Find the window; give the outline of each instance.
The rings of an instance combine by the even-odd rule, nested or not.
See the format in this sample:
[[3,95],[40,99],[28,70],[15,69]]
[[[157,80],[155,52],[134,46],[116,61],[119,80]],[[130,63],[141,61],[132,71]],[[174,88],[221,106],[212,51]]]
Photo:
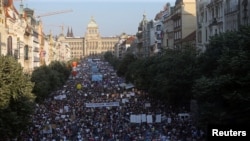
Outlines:
[[216,6],[215,9],[215,17],[218,18],[219,17],[219,13],[218,6]]
[[205,11],[205,22],[207,22],[207,11]]
[[28,60],[29,58],[28,57],[29,53],[28,55],[29,51],[28,45],[25,45],[24,50],[24,54],[25,52],[24,56],[24,60]]
[[7,55],[13,56],[11,55],[13,55],[12,50],[12,37],[10,35],[7,40]]
[[208,35],[207,30],[206,28],[205,33],[205,38],[207,42],[208,38],[207,40],[207,33]]
[[156,30],[159,31],[161,30],[161,25],[157,25]]
[[201,43],[202,41],[202,35],[200,30],[198,33],[198,43]]

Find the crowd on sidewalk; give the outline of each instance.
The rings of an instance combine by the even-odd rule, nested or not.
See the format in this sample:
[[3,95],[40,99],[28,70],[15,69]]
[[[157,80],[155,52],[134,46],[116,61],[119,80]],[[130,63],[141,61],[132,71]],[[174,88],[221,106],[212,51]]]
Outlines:
[[192,117],[188,115],[182,117],[179,113],[189,113],[185,108],[175,108],[168,105],[163,101],[152,99],[149,97],[147,92],[131,87],[125,87],[126,83],[124,79],[117,76],[114,69],[108,63],[101,60],[86,59],[79,63],[77,67],[77,76],[71,76],[63,87],[55,91],[41,104],[36,105],[35,113],[32,118],[33,120],[33,125],[29,129],[29,133],[23,135],[23,138],[28,141],[204,141],[204,132],[193,125]]

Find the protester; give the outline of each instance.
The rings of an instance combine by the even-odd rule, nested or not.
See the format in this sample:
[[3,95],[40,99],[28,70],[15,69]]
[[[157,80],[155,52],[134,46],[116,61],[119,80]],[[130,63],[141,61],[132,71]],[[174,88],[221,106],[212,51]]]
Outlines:
[[90,58],[82,61],[77,67],[77,74],[75,77],[71,76],[64,86],[50,95],[43,103],[36,106],[35,114],[32,116],[33,124],[29,129],[29,133],[24,135],[24,140],[31,141],[204,141],[204,132],[194,126],[191,117],[182,118],[177,114],[182,113],[188,113],[183,109],[176,109],[168,105],[163,101],[151,99],[147,92],[134,88],[132,84],[127,87],[124,79],[116,75],[115,71],[108,63],[98,59],[95,60]]

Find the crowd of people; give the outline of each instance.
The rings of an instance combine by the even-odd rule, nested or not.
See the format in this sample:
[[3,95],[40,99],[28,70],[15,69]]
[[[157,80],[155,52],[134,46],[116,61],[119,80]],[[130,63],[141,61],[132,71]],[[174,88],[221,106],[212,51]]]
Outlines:
[[[55,91],[41,104],[36,105],[35,113],[32,118],[33,120],[33,125],[29,129],[29,133],[24,135],[23,138],[28,141],[204,141],[204,132],[193,125],[192,118],[188,113],[185,108],[178,109],[170,106],[163,101],[152,99],[149,97],[147,92],[134,88],[132,84],[127,87],[125,80],[122,78],[117,76],[114,69],[107,62],[97,59],[86,59],[79,63],[76,69],[77,71],[76,76],[71,76],[63,87]],[[182,117],[180,113],[187,114]]]

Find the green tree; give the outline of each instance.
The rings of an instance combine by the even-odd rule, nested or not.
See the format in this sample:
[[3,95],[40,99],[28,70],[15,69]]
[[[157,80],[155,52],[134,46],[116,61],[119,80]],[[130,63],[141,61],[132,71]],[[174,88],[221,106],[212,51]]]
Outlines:
[[35,85],[33,91],[33,92],[37,97],[36,101],[38,102],[42,102],[45,98],[47,98],[50,93],[56,89],[62,86],[68,78],[69,77],[71,68],[69,68],[67,64],[61,62],[55,61],[50,64],[51,65],[46,66],[42,66],[37,68],[33,71],[31,80],[35,83]]
[[50,68],[46,66],[42,66],[37,68],[33,71],[31,79],[31,81],[35,83],[34,87],[32,92],[36,95],[36,102],[41,102],[47,97],[48,97],[49,94],[53,88],[54,87],[51,87],[50,79],[49,77],[51,73],[51,69],[48,69]]
[[118,76],[125,76],[125,75],[128,70],[128,66],[137,59],[135,57],[133,54],[126,54],[120,63],[118,67],[117,72]]
[[191,46],[184,46],[182,49],[178,50],[167,50],[165,55],[164,56],[163,55],[161,60],[155,68],[159,71],[155,72],[156,76],[155,79],[160,81],[153,85],[157,86],[158,85],[159,92],[162,96],[160,97],[165,97],[171,105],[172,104],[178,106],[184,105],[187,106],[193,96],[192,93],[192,86],[197,78],[199,74],[197,72],[196,60],[197,58],[197,52],[195,48]]
[[190,46],[186,46],[179,50],[166,50],[165,54],[161,56],[154,56],[144,59],[140,59],[132,61],[129,63],[124,63],[125,68],[121,69],[126,73],[126,79],[132,79],[136,86],[141,89],[147,90],[151,96],[156,98],[163,99],[167,100],[168,103],[173,104],[177,106],[188,104],[190,100],[193,97],[192,92],[192,86],[198,76],[196,63],[197,57],[197,52],[195,48]]
[[111,51],[108,51],[104,53],[104,60],[110,63],[114,68],[115,69],[117,70],[120,63],[119,59],[115,56],[113,54]]
[[[201,58],[207,58],[207,63],[205,60],[201,66],[201,70],[206,70],[203,68],[212,68],[209,72],[203,71],[203,75],[201,78],[197,79],[193,89],[195,96],[199,103],[200,115],[200,123],[204,125],[211,123],[226,123],[224,124],[233,123],[238,123],[245,124],[249,123],[250,114],[250,97],[249,93],[250,89],[249,87],[250,83],[250,61],[249,42],[250,38],[249,34],[250,30],[250,27],[243,27],[237,32],[227,32],[217,36],[213,37],[210,43],[210,48],[218,48],[213,50],[208,49],[209,53],[205,52]],[[220,52],[216,57],[212,57],[218,52]],[[208,59],[213,58],[210,60]]]
[[71,70],[72,69],[68,68],[67,64],[63,62],[58,61],[54,61],[49,64],[49,68],[56,71],[56,73],[57,71],[59,76],[58,77],[60,80],[59,84],[60,83],[64,83],[68,78],[70,74]]
[[31,123],[31,119],[30,115],[33,114],[34,104],[35,97],[32,91],[34,84],[31,82],[29,77],[23,73],[23,70],[21,66],[13,57],[7,56],[1,56],[0,59],[0,115],[0,135],[1,139],[11,139],[17,137],[21,131],[26,130],[30,123]]

